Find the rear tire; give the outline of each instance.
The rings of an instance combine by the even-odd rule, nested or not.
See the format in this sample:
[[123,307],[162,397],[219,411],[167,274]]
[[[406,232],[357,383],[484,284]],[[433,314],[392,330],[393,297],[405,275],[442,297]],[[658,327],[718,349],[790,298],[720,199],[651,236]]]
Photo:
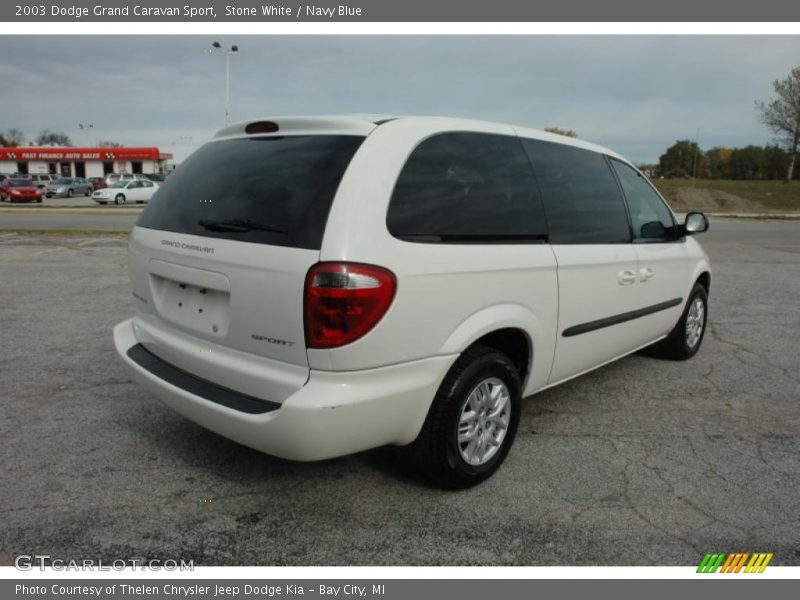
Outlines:
[[673,360],[687,360],[696,354],[702,343],[706,327],[708,315],[708,294],[704,286],[698,283],[692,289],[680,319],[668,337],[653,347],[654,353],[661,357]]
[[521,394],[521,381],[518,371],[507,356],[491,348],[476,346],[469,349],[455,362],[439,387],[419,436],[406,450],[414,468],[437,486],[452,489],[461,489],[476,485],[489,477],[500,467],[513,443],[520,416]]
[[85,196],[89,197],[90,196],[92,195],[92,190],[88,188],[87,189],[85,192]]

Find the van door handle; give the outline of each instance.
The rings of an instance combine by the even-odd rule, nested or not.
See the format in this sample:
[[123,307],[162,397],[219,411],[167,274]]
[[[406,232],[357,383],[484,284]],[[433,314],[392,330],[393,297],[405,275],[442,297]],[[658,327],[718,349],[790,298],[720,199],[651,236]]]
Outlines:
[[640,270],[640,281],[645,282],[654,277],[654,272],[652,268],[647,267]]
[[629,285],[635,282],[637,277],[636,273],[633,270],[627,269],[618,273],[618,279],[619,285]]

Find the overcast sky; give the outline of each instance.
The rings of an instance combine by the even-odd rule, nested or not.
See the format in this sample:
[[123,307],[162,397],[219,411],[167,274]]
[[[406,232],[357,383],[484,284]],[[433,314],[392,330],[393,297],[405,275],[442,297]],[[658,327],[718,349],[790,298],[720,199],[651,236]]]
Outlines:
[[[420,114],[479,118],[537,128],[556,126],[575,130],[582,139],[605,145],[638,162],[654,161],[673,142],[698,136],[702,148],[768,143],[772,136],[758,121],[753,101],[770,97],[772,81],[800,64],[800,36],[322,36],[24,36],[0,35],[0,131],[18,127],[31,140],[42,128],[67,133],[77,146],[110,139],[126,145],[156,145],[180,159],[210,137],[223,124],[225,56],[204,52],[216,38],[226,47],[237,43],[241,52],[231,58],[232,117],[234,121],[273,115],[353,113]],[[80,131],[77,124],[94,124],[89,134]]]

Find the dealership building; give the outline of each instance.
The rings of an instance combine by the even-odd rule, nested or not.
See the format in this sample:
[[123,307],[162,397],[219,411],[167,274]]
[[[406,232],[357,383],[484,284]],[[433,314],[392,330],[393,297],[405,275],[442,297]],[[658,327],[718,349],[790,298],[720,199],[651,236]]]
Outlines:
[[167,161],[172,159],[172,154],[163,153],[156,147],[104,147],[88,148],[38,146],[28,147],[0,148],[0,173],[49,174],[65,177],[101,177],[110,173],[128,173],[141,174],[162,173],[167,170]]

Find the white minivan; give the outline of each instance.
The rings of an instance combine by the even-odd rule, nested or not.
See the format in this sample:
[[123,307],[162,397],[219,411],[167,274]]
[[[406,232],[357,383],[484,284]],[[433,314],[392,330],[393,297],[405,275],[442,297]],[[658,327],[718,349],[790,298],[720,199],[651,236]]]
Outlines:
[[160,188],[133,228],[129,245],[129,269],[137,315],[114,328],[115,348],[136,381],[186,417],[230,439],[272,455],[302,461],[325,459],[385,445],[401,445],[415,466],[439,486],[457,488],[481,482],[499,467],[511,447],[520,417],[521,399],[650,345],[667,358],[686,359],[697,353],[705,330],[710,279],[709,258],[691,235],[709,228],[705,215],[691,212],[681,224],[649,182],[631,163],[608,149],[566,137],[501,124],[432,117],[343,117],[279,117],[228,126],[188,158]]

